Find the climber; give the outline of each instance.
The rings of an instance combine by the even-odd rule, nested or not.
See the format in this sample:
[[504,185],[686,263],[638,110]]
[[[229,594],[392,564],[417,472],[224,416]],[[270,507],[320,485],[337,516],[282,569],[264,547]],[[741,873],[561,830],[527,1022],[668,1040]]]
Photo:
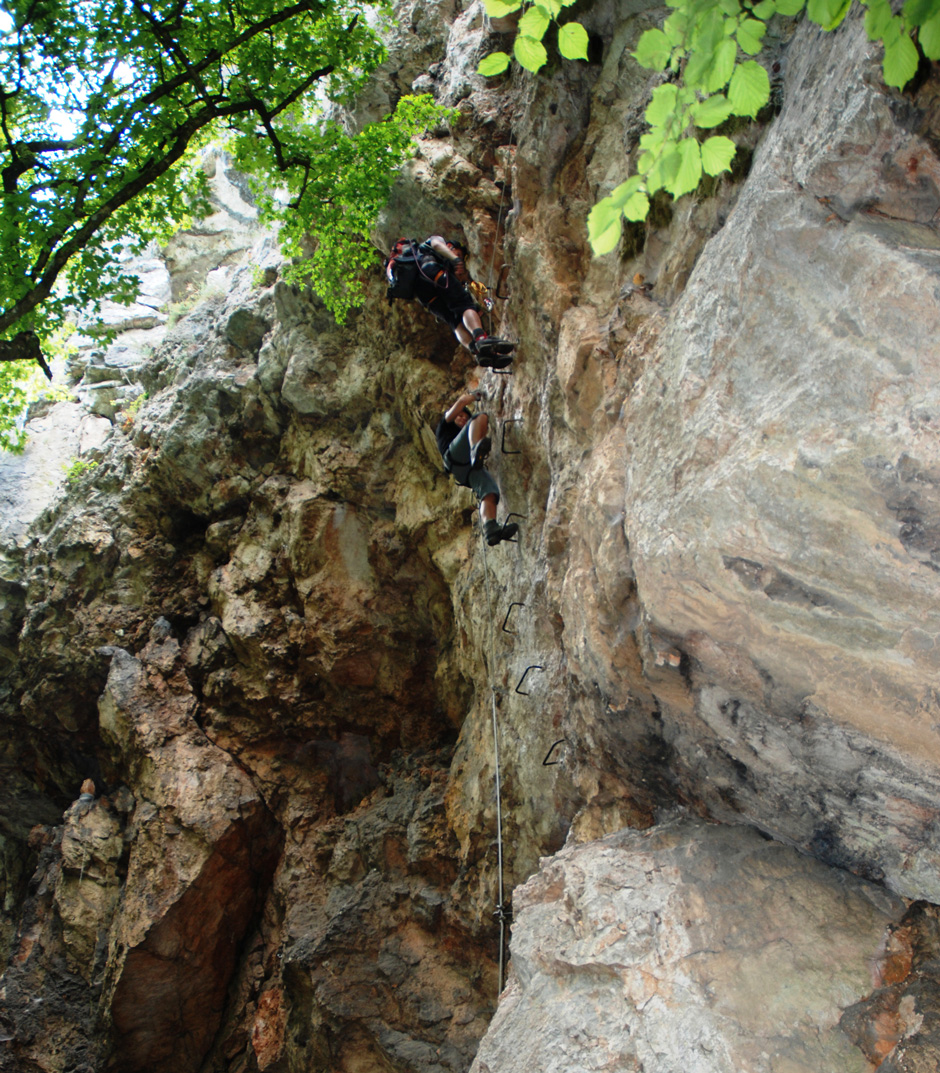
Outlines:
[[478,307],[467,286],[471,282],[464,261],[465,248],[433,234],[420,244],[410,239],[399,239],[386,263],[389,299],[396,297],[417,299],[422,306],[451,327],[459,342],[471,352],[481,366],[502,369],[511,364],[514,344],[497,337],[488,336],[483,328]]
[[500,525],[496,519],[496,510],[500,495],[496,481],[482,465],[492,445],[488,433],[488,416],[484,413],[472,414],[467,406],[481,397],[481,392],[475,391],[460,396],[441,418],[435,431],[436,438],[446,469],[460,485],[471,488],[479,501],[484,536],[488,545],[493,546],[510,539],[518,532],[518,525],[514,523]]

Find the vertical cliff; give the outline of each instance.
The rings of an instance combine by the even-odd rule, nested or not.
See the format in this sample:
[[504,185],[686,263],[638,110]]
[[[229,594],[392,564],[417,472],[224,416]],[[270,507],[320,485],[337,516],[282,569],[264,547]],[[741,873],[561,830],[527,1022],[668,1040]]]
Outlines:
[[[450,234],[468,243],[472,273],[492,285],[507,266],[491,325],[519,346],[510,374],[484,372],[442,327],[412,304],[386,305],[379,270],[368,280],[370,302],[340,328],[315,298],[279,281],[276,243],[253,224],[250,197],[220,159],[214,166],[218,210],[148,268],[163,311],[124,323],[115,345],[89,348],[71,370],[81,399],[42,414],[25,460],[4,461],[0,643],[3,666],[3,933],[9,958],[0,993],[0,1069],[31,1071],[487,1071],[601,1069],[718,1071],[927,1070],[937,1065],[940,872],[938,706],[940,183],[935,68],[904,97],[881,86],[876,55],[855,15],[834,34],[781,22],[770,45],[775,107],[732,134],[740,146],[734,172],[629,228],[617,253],[592,260],[584,227],[589,207],[621,179],[653,84],[629,53],[658,8],[600,3],[586,12],[591,60],[483,84],[475,62],[504,41],[478,5],[403,5],[383,76],[359,103],[357,117],[373,117],[413,87],[459,109],[459,119],[422,140],[372,238],[384,250],[400,235]],[[518,542],[486,548],[471,497],[443,473],[432,426],[465,385],[480,386],[495,430],[491,467],[521,528]],[[499,1005],[498,833],[513,916],[509,981]],[[46,461],[80,460],[67,481]]]

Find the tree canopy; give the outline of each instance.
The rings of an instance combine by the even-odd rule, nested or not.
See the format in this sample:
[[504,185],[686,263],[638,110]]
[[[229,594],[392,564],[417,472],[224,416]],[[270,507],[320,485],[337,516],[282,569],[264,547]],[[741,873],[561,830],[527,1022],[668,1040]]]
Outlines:
[[15,367],[31,363],[72,311],[92,308],[104,297],[132,300],[138,284],[114,255],[119,246],[141,251],[151,240],[164,241],[189,216],[205,209],[207,190],[196,156],[210,139],[226,136],[236,164],[252,172],[260,191],[277,185],[288,191],[288,203],[265,197],[262,206],[266,219],[285,218],[287,248],[297,250],[302,234],[311,228],[322,247],[321,257],[295,271],[318,290],[340,319],[362,295],[357,273],[368,260],[364,239],[416,134],[443,114],[428,98],[405,98],[393,114],[352,136],[323,117],[328,104],[350,99],[386,56],[380,33],[388,11],[384,3],[361,0],[0,0],[0,430],[13,403]]

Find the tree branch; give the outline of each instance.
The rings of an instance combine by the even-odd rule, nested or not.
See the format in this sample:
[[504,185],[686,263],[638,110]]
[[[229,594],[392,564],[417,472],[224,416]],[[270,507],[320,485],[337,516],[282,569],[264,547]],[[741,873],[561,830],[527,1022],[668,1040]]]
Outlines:
[[9,340],[0,340],[0,362],[27,360],[36,360],[48,379],[52,380],[52,372],[42,355],[38,338],[34,331],[21,331]]

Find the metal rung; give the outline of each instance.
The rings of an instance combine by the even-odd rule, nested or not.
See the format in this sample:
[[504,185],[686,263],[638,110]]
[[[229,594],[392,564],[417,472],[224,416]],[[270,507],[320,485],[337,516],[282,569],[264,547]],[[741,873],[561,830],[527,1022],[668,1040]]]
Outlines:
[[524,420],[521,418],[517,418],[515,419],[505,419],[502,424],[501,445],[501,453],[506,454],[521,454],[522,450],[507,450],[505,443],[507,427],[509,424],[520,423]]
[[543,665],[531,665],[526,668],[515,689],[515,692],[528,697],[530,694],[520,688],[529,672],[532,670],[544,670]]

